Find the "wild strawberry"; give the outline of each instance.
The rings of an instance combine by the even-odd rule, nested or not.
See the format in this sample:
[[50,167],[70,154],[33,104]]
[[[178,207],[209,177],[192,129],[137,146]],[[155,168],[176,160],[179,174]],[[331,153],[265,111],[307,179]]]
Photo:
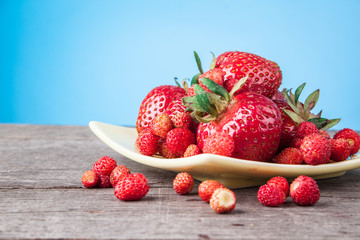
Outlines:
[[301,152],[298,148],[294,148],[290,147],[284,149],[273,158],[273,162],[281,164],[301,164],[303,161],[301,154]]
[[155,135],[151,132],[150,128],[145,129],[139,133],[136,141],[136,145],[138,148],[141,154],[145,155],[150,156],[154,155],[158,150],[158,147],[159,137]]
[[330,158],[331,152],[331,145],[329,140],[322,136],[316,133],[314,133],[305,137],[302,141],[300,148],[301,154],[304,160],[307,164],[316,165],[327,163],[327,162]]
[[194,86],[190,86],[187,91],[186,95],[189,96],[195,96]]
[[159,152],[161,156],[168,159],[177,158],[181,157],[181,155],[177,154],[173,154],[168,148],[166,144],[166,140],[164,139],[160,139],[159,142]]
[[320,191],[318,186],[316,182],[313,178],[306,176],[302,175],[298,177],[291,183],[290,188],[290,194],[294,202],[299,205],[312,205],[318,202],[318,201],[320,197]]
[[125,166],[121,165],[118,165],[112,172],[110,175],[110,181],[112,186],[115,187],[115,186],[118,182],[119,181],[126,176],[130,174],[130,170]]
[[220,132],[220,133],[212,135],[205,140],[204,145],[203,152],[205,153],[209,153],[226,156],[231,157],[235,147],[235,144],[234,139],[228,134],[224,132]]
[[194,156],[202,153],[201,152],[201,151],[198,146],[194,144],[190,144],[187,148],[185,152],[184,153],[183,157],[189,157]]
[[225,188],[219,188],[215,190],[210,199],[210,207],[217,213],[226,213],[230,212],[235,209],[236,203],[236,196],[232,190]]
[[267,181],[267,185],[271,185],[276,187],[283,191],[284,192],[286,197],[289,196],[289,184],[287,180],[284,177],[278,176],[272,178]]
[[194,129],[194,122],[191,117],[189,112],[185,112],[186,108],[182,103],[182,99],[179,99],[175,100],[169,104],[166,110],[166,112],[169,116],[175,127],[180,127],[189,129],[193,131]]
[[301,144],[302,140],[302,138],[299,138],[295,137],[290,143],[290,147],[300,149]]
[[334,135],[334,139],[338,139],[341,138],[345,139],[349,142],[351,150],[350,153],[350,155],[354,155],[355,154],[359,151],[360,147],[360,137],[358,133],[353,130],[348,128],[345,128],[341,130]]
[[305,121],[300,123],[296,131],[296,136],[299,138],[303,138],[308,135],[315,133],[319,134],[319,131],[314,123]]
[[220,188],[224,188],[224,185],[217,181],[213,180],[206,180],[201,183],[198,188],[198,194],[202,200],[206,201],[204,202],[209,202],[212,195],[216,189]]
[[111,188],[112,186],[111,182],[110,181],[110,177],[109,175],[99,174],[98,173],[99,179],[99,187],[102,188]]
[[174,100],[182,98],[186,94],[184,89],[180,87],[167,85],[163,85],[155,88],[150,91],[147,95],[142,102],[140,107],[139,112],[137,119],[136,126],[137,131],[140,132],[144,129],[148,127],[151,121],[158,115],[165,112],[168,105]]
[[239,80],[248,74],[249,78],[241,89],[237,91],[237,94],[246,91],[252,91],[270,98],[276,93],[282,81],[282,74],[280,68],[276,63],[254,54],[243,52],[234,51],[230,52],[226,52],[217,57],[215,66],[221,69],[225,72],[224,83],[225,88],[230,92],[234,86]]
[[346,160],[350,155],[350,152],[351,150],[349,142],[346,139],[340,138],[336,139],[331,139],[331,155],[330,159],[337,162]]
[[133,174],[129,174],[116,184],[114,191],[115,196],[119,199],[122,200],[127,201],[138,200],[142,198],[147,194],[149,190],[149,186],[146,178],[143,174],[139,173],[135,173]]
[[163,113],[158,115],[150,122],[149,127],[152,133],[162,138],[166,138],[167,133],[172,129],[173,129],[173,124],[170,118],[167,114]]
[[102,156],[98,161],[94,163],[93,168],[92,170],[98,174],[101,175],[105,175],[109,176],[113,170],[117,165],[116,161],[111,157],[106,156]]
[[273,185],[265,184],[260,187],[257,194],[257,198],[260,203],[266,206],[268,206],[272,207],[280,205],[284,203],[286,199],[286,195],[283,190]]
[[184,153],[187,148],[190,144],[195,144],[195,137],[193,133],[188,129],[182,128],[175,128],[168,132],[166,139],[166,145],[170,152],[176,155],[183,156]]
[[328,139],[330,139],[330,135],[329,134],[326,130],[320,129],[319,132],[319,134]]
[[183,173],[178,173],[173,181],[173,188],[177,194],[178,193],[180,195],[184,195],[189,193],[193,190],[194,184],[194,180],[191,175],[186,172],[181,172]]
[[89,171],[91,170],[84,172],[84,173],[81,179],[84,186],[84,187],[89,188],[93,188],[98,186],[99,182],[99,178],[97,172],[96,174],[93,170]]
[[[222,86],[223,86],[223,84],[225,72],[218,68],[213,68],[215,69],[212,69],[199,76],[198,79],[205,78],[211,79],[212,80],[218,84]],[[199,81],[200,86],[206,91],[209,91],[209,89],[204,85],[200,82]]]

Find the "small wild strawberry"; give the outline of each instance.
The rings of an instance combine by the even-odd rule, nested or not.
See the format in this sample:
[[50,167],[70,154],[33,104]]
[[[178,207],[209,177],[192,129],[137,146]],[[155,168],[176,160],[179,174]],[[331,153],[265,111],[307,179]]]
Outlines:
[[133,173],[135,174],[130,174],[126,176],[120,181],[116,185],[114,191],[115,196],[119,199],[125,201],[130,201],[139,200],[144,197],[148,193],[149,189],[149,186],[146,178],[143,174],[139,173]]
[[232,190],[225,188],[219,188],[215,190],[210,199],[210,207],[217,213],[227,213],[233,211],[236,205],[236,196]]
[[147,128],[138,134],[138,136],[136,142],[136,144],[141,154],[145,155],[150,156],[154,155],[158,150],[158,147],[159,137],[153,134],[149,128]]
[[166,138],[167,133],[173,128],[173,124],[170,118],[167,114],[163,113],[158,115],[151,121],[149,125],[150,129],[153,134],[162,138]]
[[191,175],[186,172],[181,172],[183,173],[178,173],[173,181],[173,187],[176,193],[177,193],[180,195],[188,194],[189,193],[193,190],[194,184],[194,180]]
[[195,137],[193,133],[188,129],[182,128],[175,128],[168,132],[166,139],[166,145],[170,152],[176,155],[182,156],[190,144],[195,144]]
[[351,150],[350,153],[350,155],[354,155],[355,154],[359,151],[360,147],[360,137],[358,133],[353,130],[348,128],[345,128],[341,130],[334,135],[334,139],[342,138],[347,140],[349,142]]
[[98,186],[99,182],[99,178],[97,172],[96,174],[93,170],[89,171],[91,170],[84,172],[84,173],[81,179],[84,186],[84,187],[89,188],[93,188]]
[[189,157],[194,156],[202,153],[201,152],[201,151],[197,145],[193,144],[192,144],[188,146],[183,156],[184,157]]
[[318,202],[318,201],[320,197],[320,191],[318,186],[316,182],[313,178],[306,176],[302,175],[298,177],[291,183],[290,188],[290,194],[294,202],[299,205],[312,205]]
[[113,170],[117,165],[116,161],[111,157],[106,156],[102,156],[98,161],[94,163],[93,167],[93,171],[100,175],[105,175],[109,176]]
[[273,162],[281,164],[301,164],[303,161],[300,150],[296,148],[289,147],[284,149],[273,158]]
[[331,152],[331,145],[329,140],[322,136],[316,133],[307,136],[302,140],[300,148],[302,157],[307,164],[316,165],[327,163],[327,162],[330,158]]
[[265,184],[260,187],[257,194],[258,201],[263,205],[272,207],[280,205],[284,203],[286,199],[286,195],[283,190],[273,185]]
[[213,180],[206,180],[201,183],[198,188],[198,194],[202,200],[206,201],[204,202],[209,202],[212,195],[216,189],[220,188],[224,188],[224,185],[217,181]]
[[112,172],[110,175],[110,182],[114,188],[118,181],[119,181],[126,176],[130,174],[130,170],[125,166],[121,165],[118,165]]
[[350,152],[351,150],[349,142],[346,139],[340,138],[336,139],[331,139],[331,155],[330,159],[337,162],[346,160],[350,155]]

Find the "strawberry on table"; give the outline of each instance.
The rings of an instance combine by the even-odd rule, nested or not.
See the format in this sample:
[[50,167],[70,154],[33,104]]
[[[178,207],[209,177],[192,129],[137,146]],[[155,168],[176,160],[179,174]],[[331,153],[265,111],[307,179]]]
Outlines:
[[271,185],[276,187],[280,189],[285,193],[286,197],[289,196],[289,184],[286,178],[279,176],[277,176],[272,178],[267,181],[267,185]]
[[194,180],[192,176],[186,172],[181,172],[183,173],[178,173],[173,181],[173,189],[176,190],[174,191],[180,195],[184,195],[189,193],[193,190],[194,184]]
[[294,202],[299,205],[304,206],[309,205],[313,205],[318,202],[318,201],[320,197],[320,191],[318,186],[316,182],[313,178],[303,175],[302,175],[298,177],[291,183],[290,188],[290,194]]
[[260,187],[257,194],[257,198],[259,202],[265,206],[274,207],[280,205],[284,203],[286,199],[286,195],[283,190],[274,185],[270,184],[265,184]]
[[229,189],[225,188],[219,188],[215,190],[210,199],[210,207],[217,213],[228,213],[234,210],[236,205],[236,196],[234,192]]
[[111,157],[107,156],[102,156],[98,161],[94,163],[93,167],[93,171],[100,175],[105,175],[110,176],[111,173],[117,165],[116,161]]
[[212,195],[216,189],[220,188],[224,188],[224,185],[217,181],[213,180],[206,180],[201,183],[198,188],[198,194],[202,200],[206,201],[204,202],[209,202]]
[[81,179],[84,186],[84,187],[89,188],[93,188],[98,186],[100,180],[98,174],[96,173],[92,170],[85,171]]
[[125,166],[121,165],[118,165],[112,172],[110,175],[110,181],[112,186],[115,187],[116,184],[122,179],[126,176],[130,174],[131,173],[129,169]]
[[143,174],[139,173],[132,173],[134,174],[129,174],[116,184],[114,191],[115,196],[119,199],[125,201],[130,201],[139,200],[144,197],[148,193],[149,189],[149,186],[146,178]]

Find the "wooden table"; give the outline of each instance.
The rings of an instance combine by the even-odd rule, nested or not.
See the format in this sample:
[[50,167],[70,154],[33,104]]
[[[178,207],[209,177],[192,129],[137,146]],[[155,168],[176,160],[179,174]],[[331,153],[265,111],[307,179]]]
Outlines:
[[[199,198],[196,191],[186,196],[177,195],[172,188],[173,173],[142,165],[119,155],[95,137],[88,127],[72,126],[21,125],[0,124],[0,238],[12,238],[31,239],[46,238],[69,239],[195,239],[360,239],[360,169],[349,171],[342,177],[317,181],[321,191],[320,201],[315,206],[303,207],[295,205],[290,198],[280,207],[265,207],[258,202],[256,196],[258,188],[236,189],[237,201],[236,209],[230,214],[215,214],[208,205]],[[81,177],[85,170],[91,169],[93,163],[103,155],[113,156],[119,164],[126,165],[133,172],[141,172],[147,177],[150,187],[148,195],[140,201],[124,202],[117,199],[113,193],[113,189],[86,189],[82,186]],[[195,190],[200,183],[196,181]]]

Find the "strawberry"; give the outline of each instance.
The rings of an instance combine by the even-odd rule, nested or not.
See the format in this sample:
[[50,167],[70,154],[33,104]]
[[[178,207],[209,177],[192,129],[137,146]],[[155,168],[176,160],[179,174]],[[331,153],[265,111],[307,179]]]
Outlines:
[[224,188],[224,185],[217,181],[213,180],[206,180],[201,183],[198,188],[198,194],[202,200],[206,201],[204,202],[209,202],[212,195],[216,189],[220,188]]
[[230,212],[235,209],[236,203],[236,196],[232,190],[225,188],[219,188],[215,190],[210,199],[210,207],[217,213],[226,213]]
[[189,157],[194,156],[202,153],[201,152],[201,151],[198,146],[194,144],[190,144],[185,151],[183,157]]
[[110,181],[110,177],[109,175],[99,174],[98,173],[99,179],[99,187],[102,188],[111,188],[112,186],[111,182]]
[[346,160],[350,155],[351,148],[349,143],[346,139],[340,138],[336,139],[331,139],[331,154],[330,159],[337,162]]
[[295,203],[302,206],[305,205],[312,205],[318,202],[318,201],[320,197],[320,191],[318,186],[316,182],[313,178],[306,176],[302,175],[298,177],[291,183],[290,188],[290,194],[292,198]]
[[84,187],[88,188],[92,188],[97,187],[99,183],[99,179],[98,174],[93,171],[94,170],[90,170],[85,172],[84,173],[81,179],[81,180],[84,186]]
[[267,181],[267,185],[271,185],[276,187],[283,191],[284,192],[286,197],[289,196],[289,184],[287,180],[284,177],[278,176],[272,178]]
[[[212,69],[199,76],[198,79],[205,78],[211,79],[213,81],[222,86],[223,86],[223,84],[225,72],[224,72],[219,68],[215,68],[213,69]],[[199,83],[202,88],[204,88],[205,91],[210,91],[205,85],[200,82],[201,83]]]
[[136,141],[136,145],[141,154],[145,155],[150,156],[154,155],[158,150],[158,147],[159,137],[155,135],[151,132],[150,128],[145,129],[139,133]]
[[306,136],[314,133],[319,134],[319,131],[314,123],[305,121],[300,123],[296,131],[296,136],[299,138],[304,138]]
[[290,147],[284,149],[273,158],[273,162],[281,164],[301,164],[303,161],[301,154],[301,152],[298,148],[294,148]]
[[101,175],[109,176],[114,169],[117,165],[116,161],[111,157],[106,156],[102,156],[98,161],[94,163],[93,168],[92,170],[98,174]]
[[217,57],[215,67],[220,69],[225,72],[224,81],[224,87],[230,92],[235,85],[239,80],[248,74],[249,78],[241,89],[237,91],[237,94],[247,91],[252,91],[270,98],[276,93],[282,81],[282,74],[280,68],[276,63],[254,54],[243,52],[234,51],[230,52],[226,52]]
[[193,190],[194,184],[194,180],[191,175],[186,172],[181,172],[183,173],[178,173],[173,181],[173,188],[177,194],[178,193],[180,195],[184,195],[189,193]]
[[333,138],[336,139],[342,138],[347,140],[349,142],[351,150],[350,153],[350,155],[354,155],[355,154],[359,151],[360,147],[360,137],[358,133],[353,130],[348,128],[344,128],[335,134]]
[[331,145],[329,140],[322,136],[316,133],[314,133],[307,136],[302,140],[300,148],[301,154],[304,160],[307,164],[316,165],[327,163],[327,162],[330,158],[331,152]]
[[204,142],[203,152],[205,153],[218,154],[216,155],[228,156],[228,157],[232,156],[232,154],[235,148],[235,143],[233,137],[228,134],[225,132],[219,132],[221,133],[214,134],[207,138]]
[[186,128],[192,130],[194,129],[194,122],[191,117],[189,112],[185,112],[186,108],[182,103],[182,99],[178,99],[176,100],[175,100],[169,104],[166,110],[166,112],[169,116],[175,127],[181,127]]
[[286,195],[283,190],[279,188],[274,185],[265,184],[260,187],[257,194],[257,198],[259,202],[265,206],[269,206],[272,207],[280,205],[284,203],[286,199]]
[[194,86],[190,86],[187,90],[186,95],[189,96],[195,96]]
[[[199,121],[208,122],[199,125],[197,133],[197,142],[200,149],[204,150],[204,142],[207,137],[219,134],[223,132],[228,133],[233,139],[235,144],[235,148],[231,156],[236,158],[260,161],[269,161],[276,153],[279,146],[282,122],[281,119],[281,113],[278,107],[268,98],[253,92],[245,92],[234,96],[217,84],[215,91],[224,96],[223,101],[221,96],[217,94],[204,92],[198,92],[200,98],[189,97],[182,98],[189,107],[193,109],[193,114]],[[202,98],[205,94],[214,99],[207,103]],[[202,113],[200,109],[208,109],[207,115]],[[220,97],[219,101],[215,100]]]
[[329,134],[326,130],[322,129],[320,129],[319,132],[319,134],[328,139],[330,139],[330,135]]
[[166,138],[167,133],[173,128],[173,124],[170,118],[166,113],[163,113],[158,115],[150,122],[149,127],[151,131],[151,133],[162,138]]
[[182,128],[175,128],[168,132],[166,139],[166,145],[168,149],[169,149],[171,153],[179,156],[183,156],[184,153],[187,148],[190,144],[195,144],[195,137],[193,133],[188,129]]
[[149,190],[149,186],[146,178],[143,174],[139,173],[134,173],[126,176],[120,181],[116,185],[114,191],[115,196],[119,199],[122,200],[127,201],[138,200],[142,198],[147,194]]
[[121,165],[118,165],[112,172],[110,175],[110,181],[112,186],[115,187],[116,184],[122,179],[126,176],[130,174],[130,170],[125,166]]
[[159,142],[159,152],[162,157],[169,159],[173,158],[177,158],[181,157],[181,155],[175,154],[172,153],[168,148],[166,144],[166,140],[164,139],[160,139]]
[[144,129],[148,127],[151,121],[158,115],[165,112],[168,105],[174,100],[182,98],[186,94],[184,89],[180,87],[168,85],[164,85],[155,88],[151,90],[143,100],[140,106],[136,124],[136,128],[139,133]]

